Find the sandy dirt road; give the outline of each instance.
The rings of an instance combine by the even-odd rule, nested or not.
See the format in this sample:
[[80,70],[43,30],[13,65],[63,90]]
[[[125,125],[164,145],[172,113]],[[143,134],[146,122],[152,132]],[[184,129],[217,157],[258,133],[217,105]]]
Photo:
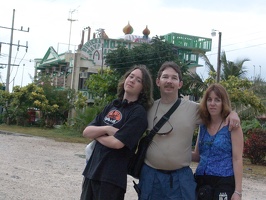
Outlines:
[[[8,133],[0,131],[0,200],[78,200],[80,196],[82,179],[83,178],[81,174],[85,165],[84,152],[85,144],[64,143],[40,137],[33,137],[21,134]],[[261,178],[254,179],[252,178],[244,178],[243,183],[243,200],[262,200],[266,199],[266,180]],[[128,176],[128,187],[125,200],[136,200],[137,198],[132,185],[132,177]]]

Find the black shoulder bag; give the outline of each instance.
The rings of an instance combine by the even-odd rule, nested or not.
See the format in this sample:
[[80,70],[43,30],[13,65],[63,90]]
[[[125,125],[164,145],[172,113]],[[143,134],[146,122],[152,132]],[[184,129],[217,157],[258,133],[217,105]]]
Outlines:
[[166,122],[167,122],[171,115],[176,109],[179,105],[181,101],[180,97],[164,116],[160,119],[149,133],[150,134],[148,134],[141,138],[139,142],[135,152],[134,153],[131,157],[128,166],[128,175],[130,175],[135,178],[138,179],[140,176],[141,169],[144,163],[146,152],[154,136]]

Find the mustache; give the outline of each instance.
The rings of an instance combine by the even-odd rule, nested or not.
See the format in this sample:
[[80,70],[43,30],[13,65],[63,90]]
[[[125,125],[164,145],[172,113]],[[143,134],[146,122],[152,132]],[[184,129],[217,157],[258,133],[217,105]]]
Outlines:
[[172,89],[173,85],[174,84],[168,83],[163,86],[165,87],[171,87]]

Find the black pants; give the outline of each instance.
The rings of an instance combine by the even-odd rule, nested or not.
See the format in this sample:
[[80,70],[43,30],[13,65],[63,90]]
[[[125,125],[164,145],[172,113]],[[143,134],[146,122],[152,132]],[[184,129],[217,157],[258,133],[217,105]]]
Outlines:
[[124,200],[125,191],[121,188],[115,185],[105,182],[95,181],[85,178],[82,187],[82,191],[80,200]]
[[200,175],[195,177],[197,183],[197,187],[196,189],[198,196],[198,200],[204,199],[205,200],[219,200],[219,195],[224,196],[222,195],[227,195],[227,199],[231,199],[232,194],[233,195],[235,188],[235,181],[234,176],[224,177],[215,176],[207,175]]

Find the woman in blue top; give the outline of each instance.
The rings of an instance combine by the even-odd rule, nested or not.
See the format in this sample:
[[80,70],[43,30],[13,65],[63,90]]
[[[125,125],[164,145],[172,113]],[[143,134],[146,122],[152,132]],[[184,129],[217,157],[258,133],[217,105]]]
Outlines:
[[231,111],[231,105],[228,94],[223,86],[217,83],[209,86],[202,99],[200,105],[199,113],[203,123],[200,128],[194,152],[192,152],[192,161],[199,162],[195,174],[196,180],[198,185],[197,188],[198,199],[211,200],[229,199],[233,200],[237,200],[241,199],[242,193],[242,180],[243,162],[242,158],[243,146],[243,133],[241,127],[239,126],[231,131],[229,131],[228,126],[224,126],[225,119]]

